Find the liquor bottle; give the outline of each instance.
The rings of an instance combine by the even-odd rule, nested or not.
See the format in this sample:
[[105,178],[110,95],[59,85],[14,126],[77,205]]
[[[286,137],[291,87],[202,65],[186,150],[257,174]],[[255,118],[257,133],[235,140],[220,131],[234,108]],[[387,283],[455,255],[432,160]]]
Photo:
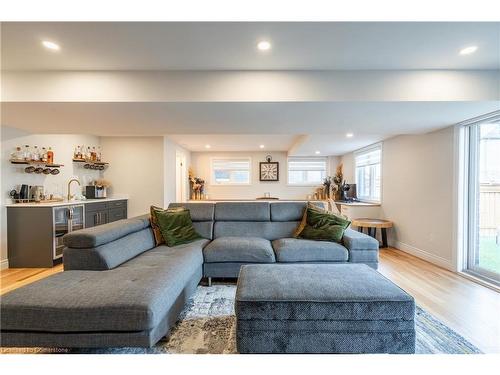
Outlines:
[[33,151],[31,155],[31,160],[34,161],[40,161],[40,154],[38,148],[39,147],[35,145]]
[[98,146],[97,159],[98,162],[101,162],[102,160],[102,153],[101,146]]
[[96,151],[95,146],[93,146],[91,154],[91,159],[94,163],[95,162],[97,158],[97,154]]
[[22,152],[22,148],[19,146],[17,146],[15,151],[11,154],[11,159],[16,160],[20,160],[24,159],[24,153]]
[[41,159],[43,162],[47,162],[48,154],[47,156],[47,151],[45,147],[42,147],[41,158]]
[[53,164],[54,162],[54,153],[51,148],[52,147],[49,147],[47,153],[47,163],[49,164]]
[[87,148],[87,151],[85,155],[85,159],[88,161],[91,161],[91,150],[89,145]]
[[82,149],[83,151],[83,146],[78,146],[77,149],[77,159],[81,159],[79,160],[83,159],[83,154]]
[[24,148],[24,159],[28,161],[29,160],[31,160],[31,152],[30,147],[29,145],[25,145]]

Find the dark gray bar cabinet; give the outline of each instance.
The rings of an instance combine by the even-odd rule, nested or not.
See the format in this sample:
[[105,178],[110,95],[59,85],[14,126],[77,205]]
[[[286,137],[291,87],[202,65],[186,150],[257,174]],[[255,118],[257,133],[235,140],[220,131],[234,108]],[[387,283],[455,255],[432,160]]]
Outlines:
[[96,202],[72,202],[68,204],[27,204],[11,205],[7,206],[7,239],[9,268],[47,268],[61,262],[63,249],[62,237],[67,233],[87,227],[99,225],[118,220],[127,218],[127,200],[112,200]]

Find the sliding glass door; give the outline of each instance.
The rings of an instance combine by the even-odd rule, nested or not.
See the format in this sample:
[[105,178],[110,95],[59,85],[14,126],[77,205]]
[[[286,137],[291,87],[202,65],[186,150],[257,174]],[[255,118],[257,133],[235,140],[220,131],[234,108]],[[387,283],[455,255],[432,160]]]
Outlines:
[[468,205],[467,209],[468,233],[466,263],[466,271],[485,280],[500,285],[500,117],[492,117],[487,121],[477,124],[469,125],[467,130],[468,136]]

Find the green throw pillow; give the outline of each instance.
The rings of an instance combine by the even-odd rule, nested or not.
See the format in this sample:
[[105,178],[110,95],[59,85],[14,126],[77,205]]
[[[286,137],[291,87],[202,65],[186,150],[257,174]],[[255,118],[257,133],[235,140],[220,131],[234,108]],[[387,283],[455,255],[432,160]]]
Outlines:
[[190,211],[186,209],[182,210],[172,211],[168,210],[156,213],[156,219],[162,235],[168,247],[189,243],[202,238],[194,229],[190,215]]
[[310,207],[308,207],[306,214],[306,224],[300,234],[300,238],[337,242],[341,242],[345,230],[350,225],[350,221],[343,218],[337,215]]
[[307,212],[307,224],[315,227],[322,226],[327,224],[334,225],[339,225],[346,229],[350,225],[350,221],[342,217],[326,211],[313,207],[308,207]]

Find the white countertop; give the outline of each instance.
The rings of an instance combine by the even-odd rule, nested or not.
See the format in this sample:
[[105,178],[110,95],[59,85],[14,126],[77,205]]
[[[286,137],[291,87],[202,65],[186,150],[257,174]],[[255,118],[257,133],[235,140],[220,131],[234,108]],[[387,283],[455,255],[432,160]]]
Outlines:
[[68,200],[58,202],[36,203],[37,202],[23,203],[17,203],[7,204],[6,207],[52,207],[72,205],[76,205],[89,203],[102,202],[106,202],[120,200],[127,200],[129,197],[109,197],[111,198],[97,199],[78,200],[66,201]]
[[372,206],[379,206],[382,204],[378,203],[368,202],[363,202],[359,201],[353,202],[335,201],[336,204],[348,206],[363,206],[367,207]]

